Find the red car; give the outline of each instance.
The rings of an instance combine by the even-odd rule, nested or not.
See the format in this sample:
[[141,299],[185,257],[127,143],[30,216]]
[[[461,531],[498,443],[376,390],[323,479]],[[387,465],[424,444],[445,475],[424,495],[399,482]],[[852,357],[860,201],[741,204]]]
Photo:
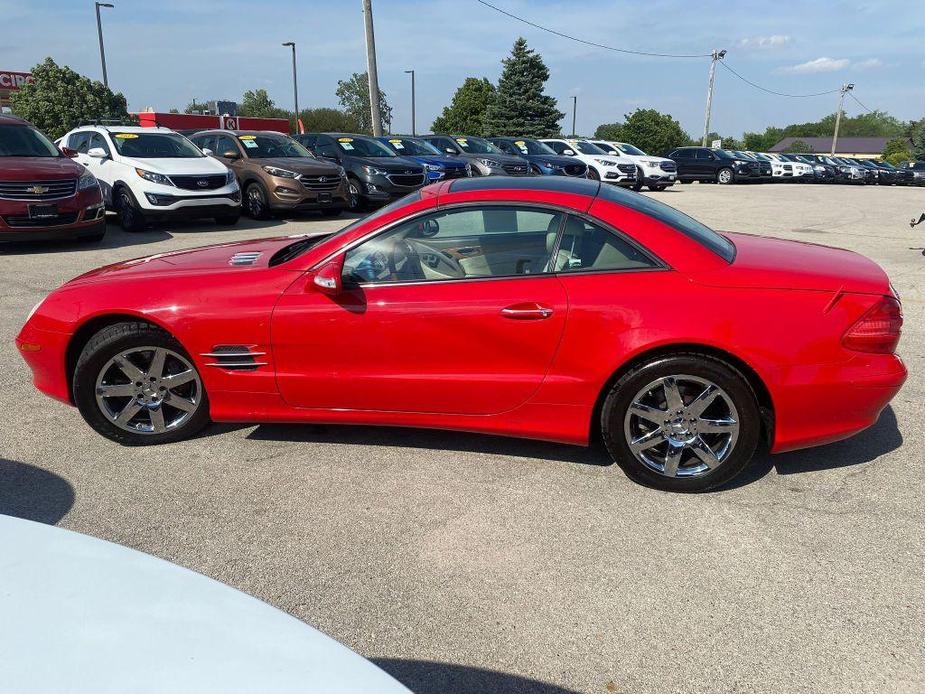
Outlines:
[[100,241],[106,232],[105,211],[100,186],[96,178],[83,167],[66,156],[36,128],[24,120],[0,114],[0,241],[32,241],[52,239],[79,239],[89,241]]
[[210,420],[230,422],[321,422],[442,428],[543,439],[585,446],[599,432],[616,462],[635,480],[666,489],[691,492],[721,485],[745,468],[762,439],[776,452],[841,440],[873,424],[906,379],[906,368],[894,353],[902,322],[899,300],[880,266],[850,251],[744,234],[720,234],[656,200],[596,182],[555,177],[517,179],[489,177],[441,182],[406,197],[332,235],[263,239],[162,254],[103,267],[76,278],[49,295],[32,313],[16,341],[41,392],[78,407],[86,421],[104,436],[129,446],[175,441],[192,436]]

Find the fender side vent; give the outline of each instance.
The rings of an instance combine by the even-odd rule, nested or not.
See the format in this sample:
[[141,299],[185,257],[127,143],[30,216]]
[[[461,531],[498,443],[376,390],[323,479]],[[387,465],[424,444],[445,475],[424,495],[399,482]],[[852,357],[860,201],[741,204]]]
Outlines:
[[268,361],[259,361],[258,358],[266,356],[266,352],[252,350],[257,345],[216,345],[211,352],[204,353],[200,355],[208,360],[205,365],[218,368],[237,371],[252,371],[261,366],[267,365]]
[[233,255],[229,261],[229,264],[233,266],[243,266],[254,265],[262,254],[261,252],[240,252]]

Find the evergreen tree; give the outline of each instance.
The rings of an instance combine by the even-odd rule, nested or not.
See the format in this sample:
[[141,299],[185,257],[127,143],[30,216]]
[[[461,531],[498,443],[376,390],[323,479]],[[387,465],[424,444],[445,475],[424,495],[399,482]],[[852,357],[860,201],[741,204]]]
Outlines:
[[442,114],[435,119],[432,125],[432,132],[437,133],[443,133],[479,136],[485,133],[485,115],[488,104],[496,90],[487,78],[468,77],[455,93],[450,104],[444,108]]
[[527,47],[526,40],[521,37],[515,41],[510,57],[503,60],[503,70],[495,93],[486,110],[485,133],[489,135],[508,135],[532,137],[550,137],[560,134],[559,122],[565,114],[559,111],[554,98],[543,93],[545,83],[549,77],[549,71],[540,55]]

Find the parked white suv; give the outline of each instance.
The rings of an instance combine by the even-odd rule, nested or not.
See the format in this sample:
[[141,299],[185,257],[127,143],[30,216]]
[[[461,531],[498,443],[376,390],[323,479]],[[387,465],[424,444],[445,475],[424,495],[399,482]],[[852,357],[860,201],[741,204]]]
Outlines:
[[755,156],[759,158],[766,158],[772,162],[772,175],[777,176],[775,172],[775,163],[780,164],[781,167],[790,166],[792,171],[792,176],[793,180],[804,179],[811,181],[815,179],[815,172],[811,165],[786,157],[776,153],[756,153]]
[[540,139],[559,155],[574,157],[588,165],[588,178],[625,187],[635,187],[637,170],[636,164],[626,157],[608,154],[603,150],[586,140],[578,139]]
[[621,142],[597,140],[589,140],[606,152],[617,155],[624,156],[635,162],[638,168],[636,190],[640,190],[645,184],[653,191],[663,190],[673,185],[677,179],[677,165],[673,160],[663,157],[649,155],[633,145]]
[[196,218],[212,217],[220,224],[233,225],[239,220],[241,196],[234,172],[220,162],[206,154],[183,136],[167,128],[92,125],[78,127],[65,135],[60,144],[76,153],[75,160],[84,165],[100,182],[107,208],[118,211],[123,230],[140,232],[149,221],[173,217]]

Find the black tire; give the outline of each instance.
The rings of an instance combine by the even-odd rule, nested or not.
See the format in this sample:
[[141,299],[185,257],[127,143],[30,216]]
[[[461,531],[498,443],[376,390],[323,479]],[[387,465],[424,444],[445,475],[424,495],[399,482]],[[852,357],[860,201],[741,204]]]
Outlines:
[[175,428],[161,433],[135,433],[119,427],[104,413],[96,397],[97,379],[111,359],[124,352],[143,347],[160,347],[170,350],[183,357],[191,365],[195,364],[182,346],[171,334],[151,324],[139,322],[125,322],[109,326],[96,333],[83,348],[75,368],[72,384],[75,403],[86,422],[101,435],[122,445],[135,446],[168,443],[186,439],[196,434],[210,421],[208,397],[200,377],[196,400],[198,405],[188,418]]
[[119,188],[116,199],[116,208],[118,212],[120,224],[123,230],[127,232],[132,233],[143,231],[146,225],[146,220],[136,201],[134,196],[128,187],[123,186]]
[[650,185],[648,186],[649,190],[655,192],[662,191],[668,188],[668,186],[663,184],[661,185]]
[[365,210],[367,206],[363,196],[365,190],[363,184],[356,177],[350,176],[348,179],[348,194],[347,209],[352,212],[360,212]]
[[691,182],[691,180],[683,179],[679,178],[678,181],[681,184],[690,184]]
[[598,181],[602,180],[601,179],[600,175],[594,167],[589,165],[588,170],[588,179]]
[[319,210],[322,217],[331,218],[335,218],[340,216],[344,211],[342,207],[337,207],[335,208],[323,208]]
[[214,220],[217,224],[225,226],[232,226],[236,225],[239,221],[241,214],[239,209],[236,212],[232,214],[216,216]]
[[258,220],[267,220],[270,216],[270,210],[268,202],[268,195],[263,185],[258,182],[254,181],[247,184],[244,190],[242,207],[251,218]]
[[716,182],[722,185],[727,185],[733,183],[735,180],[735,176],[733,170],[728,167],[723,167],[717,171],[716,178]]
[[[698,492],[710,490],[729,482],[746,468],[751,460],[758,443],[761,427],[760,413],[755,395],[748,381],[737,369],[716,358],[696,353],[681,353],[655,358],[632,369],[622,376],[608,393],[601,411],[601,430],[604,443],[612,458],[633,481],[662,490],[677,492]],[[696,476],[667,476],[639,461],[630,448],[625,428],[629,407],[639,392],[657,380],[670,376],[691,376],[706,380],[719,387],[735,406],[738,435],[731,449],[716,467]],[[682,394],[686,407],[691,405],[691,396]],[[683,427],[686,412],[678,418]]]

